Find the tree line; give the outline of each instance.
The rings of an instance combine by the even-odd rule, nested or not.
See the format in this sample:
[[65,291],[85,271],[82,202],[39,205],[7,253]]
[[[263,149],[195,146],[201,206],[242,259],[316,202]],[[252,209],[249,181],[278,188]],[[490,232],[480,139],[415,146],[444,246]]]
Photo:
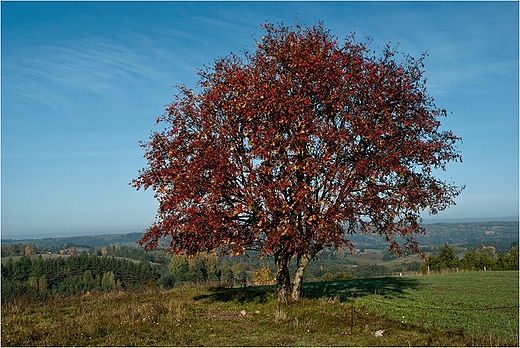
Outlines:
[[116,245],[106,245],[101,247],[87,246],[82,246],[72,243],[64,243],[58,246],[38,246],[34,243],[24,244],[20,242],[12,244],[1,244],[1,258],[45,254],[76,255],[83,251],[87,251],[89,255],[95,254],[99,256],[112,256],[126,258],[148,262],[167,264],[170,258],[161,250],[147,252],[140,248]]
[[442,247],[438,253],[433,254],[427,258],[426,262],[421,266],[420,271],[424,273],[430,271],[455,270],[460,269],[473,271],[476,270],[494,271],[509,270],[519,270],[519,260],[518,245],[512,246],[508,252],[496,252],[495,248],[491,246],[480,246],[474,249],[468,250],[462,258],[458,257],[453,248],[447,244]]
[[145,286],[155,286],[156,282],[160,276],[160,272],[148,262],[136,262],[131,260],[112,257],[101,257],[95,254],[89,256],[85,251],[79,254],[66,257],[52,257],[44,259],[41,255],[35,259],[25,255],[15,261],[11,258],[1,266],[1,278],[2,302],[17,297],[23,297],[35,299],[45,299],[51,296],[60,295],[68,296],[73,295],[80,295],[93,291],[102,291],[114,289],[136,290]]

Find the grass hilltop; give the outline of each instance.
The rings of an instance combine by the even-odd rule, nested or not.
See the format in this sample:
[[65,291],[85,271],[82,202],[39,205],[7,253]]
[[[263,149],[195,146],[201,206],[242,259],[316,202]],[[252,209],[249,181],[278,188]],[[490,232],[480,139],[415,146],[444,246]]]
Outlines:
[[277,306],[273,287],[221,288],[186,286],[166,290],[150,289],[137,292],[115,292],[91,294],[60,299],[54,298],[44,302],[13,301],[2,304],[2,326],[1,346],[10,346],[409,346],[518,346],[519,340],[518,292],[519,288],[518,271],[466,272],[413,277],[394,277],[314,283],[306,283],[302,301],[284,306]]

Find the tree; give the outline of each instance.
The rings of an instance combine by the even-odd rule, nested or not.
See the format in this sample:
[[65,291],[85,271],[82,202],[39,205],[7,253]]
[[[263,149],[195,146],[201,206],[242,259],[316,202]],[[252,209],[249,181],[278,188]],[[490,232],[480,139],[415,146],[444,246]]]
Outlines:
[[515,245],[517,246],[512,246],[509,250],[507,254],[503,255],[499,255],[499,260],[497,260],[497,262],[503,271],[504,270],[518,270],[519,268],[519,259],[518,244]]
[[177,256],[173,256],[168,267],[170,273],[175,276],[176,280],[180,282],[185,281],[186,281],[188,276],[189,270],[189,266],[188,262],[184,256],[180,255],[175,255]]
[[[323,247],[354,248],[348,236],[354,233],[377,233],[389,241],[391,250],[400,252],[402,248],[420,251],[413,234],[422,232],[420,213],[427,210],[433,215],[451,205],[463,188],[436,178],[433,171],[437,169],[445,170],[447,162],[462,160],[455,144],[461,139],[451,132],[441,130],[439,118],[448,112],[437,107],[427,92],[422,69],[424,56],[417,60],[407,55],[399,62],[395,58],[397,50],[387,45],[379,56],[349,35],[341,45],[320,23],[312,27],[274,25],[267,23],[262,27],[266,32],[253,53],[245,52],[243,58],[233,54],[215,61],[214,65],[199,71],[198,93],[181,85],[175,98],[157,122],[165,124],[165,130],[153,132],[148,142],[141,143],[148,164],[131,183],[137,189],[153,189],[159,202],[157,220],[145,233],[139,244],[150,250],[164,244],[166,251],[193,255],[201,251],[219,250],[224,253],[243,254],[248,250],[258,250],[261,256],[274,255],[279,302],[299,299],[305,267]],[[296,268],[292,285],[289,276],[289,261],[296,258]]]
[[478,253],[478,261],[479,269],[490,270],[494,270],[496,265],[496,261],[493,255],[487,251],[483,250],[479,252]]
[[270,270],[269,268],[265,263],[261,268],[255,271],[253,271],[253,284],[256,285],[268,285],[272,284],[272,280]]
[[221,261],[221,262],[219,270],[220,272],[220,279],[228,286],[233,284],[234,274],[234,272],[226,259],[225,259]]
[[474,250],[470,249],[464,256],[461,261],[461,265],[463,269],[470,270],[474,270],[478,269],[479,265],[478,266],[479,263],[478,256]]
[[106,289],[110,289],[114,288],[116,283],[115,280],[115,276],[113,272],[112,271],[108,271],[103,274],[103,275],[101,283],[102,287]]
[[199,255],[189,259],[189,275],[188,277],[191,281],[199,283],[206,283],[208,276],[208,272],[206,264],[204,258]]
[[84,283],[88,283],[92,281],[94,277],[93,278],[92,270],[88,269],[83,272],[82,279]]
[[35,244],[25,245],[25,255],[36,255],[37,253],[37,248]]
[[[430,256],[425,264],[422,266],[423,270],[428,267],[434,271],[439,271],[447,269],[455,269],[461,265],[461,260],[457,256],[452,248],[448,244],[444,244],[438,254]],[[469,255],[466,260],[466,264],[471,261],[473,255]],[[462,261],[463,266],[465,261]]]
[[31,276],[28,280],[28,281],[30,288],[34,289],[38,289],[38,278],[34,276]]
[[447,244],[445,244],[441,249],[440,254],[439,252],[438,259],[439,269],[453,268],[457,268],[460,264],[460,260],[459,259],[452,248]]
[[39,279],[38,282],[38,287],[40,292],[45,292],[43,291],[47,290],[47,286],[48,286],[46,278],[43,274]]

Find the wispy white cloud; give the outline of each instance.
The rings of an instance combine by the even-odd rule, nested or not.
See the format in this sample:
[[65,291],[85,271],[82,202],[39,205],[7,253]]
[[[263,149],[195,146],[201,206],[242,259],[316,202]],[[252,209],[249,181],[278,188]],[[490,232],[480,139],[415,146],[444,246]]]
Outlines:
[[59,88],[87,90],[102,93],[114,88],[114,86],[122,80],[150,79],[158,75],[153,66],[146,65],[146,56],[116,43],[104,42],[98,38],[72,43],[63,42],[59,45],[32,47],[25,48],[22,59],[18,61],[6,61],[3,66],[7,75],[14,84],[14,87],[19,87],[16,83],[30,88],[30,86]]

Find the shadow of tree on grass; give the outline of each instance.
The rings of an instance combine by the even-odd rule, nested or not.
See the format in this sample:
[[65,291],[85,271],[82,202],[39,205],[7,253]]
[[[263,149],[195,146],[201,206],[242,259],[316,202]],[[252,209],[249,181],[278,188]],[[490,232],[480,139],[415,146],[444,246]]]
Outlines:
[[320,298],[334,296],[338,296],[343,301],[353,297],[362,297],[376,294],[386,297],[403,297],[407,290],[417,289],[420,285],[420,282],[414,278],[387,277],[379,278],[356,279],[350,280],[309,283],[304,284],[302,294],[305,298]]
[[[420,285],[419,280],[412,278],[385,277],[383,278],[355,279],[351,280],[322,282],[316,282],[304,283],[302,291],[302,297],[313,299],[335,297],[339,296],[340,301],[345,301],[353,297],[362,297],[376,294],[385,297],[403,297],[407,290],[417,289]],[[195,296],[193,300],[207,300],[211,302],[229,302],[234,301],[241,304],[252,303],[257,303],[262,304],[272,299],[276,299],[276,286],[253,286],[244,288],[235,288],[213,287],[209,289],[210,293],[202,295]]]
[[257,303],[261,304],[265,303],[272,298],[276,297],[276,286],[251,286],[253,287],[237,288],[213,287],[209,289],[210,294],[199,295],[194,297],[194,300],[207,300],[211,302],[229,302],[234,301],[241,304],[250,303]]

